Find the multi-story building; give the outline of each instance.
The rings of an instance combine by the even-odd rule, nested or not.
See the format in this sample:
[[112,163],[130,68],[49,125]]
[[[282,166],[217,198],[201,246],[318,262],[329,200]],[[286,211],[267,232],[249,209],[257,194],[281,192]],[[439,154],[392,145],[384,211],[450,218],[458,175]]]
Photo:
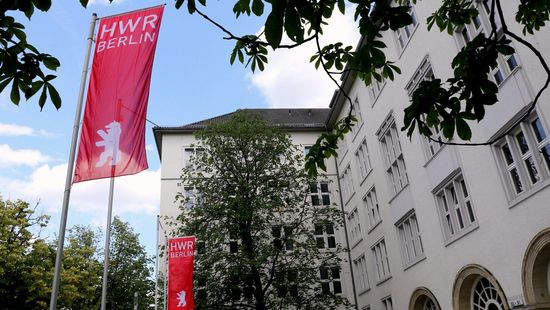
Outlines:
[[[499,87],[499,103],[488,108],[485,118],[480,124],[472,124],[473,140],[484,142],[507,133],[495,144],[488,146],[456,146],[436,144],[415,132],[410,139],[400,130],[403,125],[403,109],[408,105],[411,94],[421,80],[435,78],[445,79],[452,76],[451,60],[465,43],[489,27],[487,0],[475,2],[481,13],[473,22],[449,35],[436,30],[428,31],[424,22],[439,5],[439,1],[419,1],[411,9],[416,22],[397,32],[387,32],[382,39],[388,47],[387,54],[403,71],[392,81],[375,82],[369,87],[348,75],[342,79],[344,89],[352,99],[358,123],[340,144],[338,157],[329,159],[328,173],[339,178],[330,192],[332,199],[346,211],[346,236],[337,236],[339,241],[350,249],[342,281],[345,295],[358,309],[445,310],[550,309],[550,123],[550,94],[544,92],[535,108],[524,118],[537,92],[545,84],[546,76],[538,61],[526,47],[513,42],[516,52],[507,58],[500,57],[491,77]],[[178,178],[191,137],[189,128],[157,128],[155,133],[162,160],[162,183],[161,214],[174,214],[173,199],[178,188]],[[318,134],[326,130],[349,112],[349,104],[342,93],[336,92],[332,99],[326,119],[318,118],[300,122],[300,126],[286,126],[295,142],[302,145],[312,144]],[[525,38],[545,55],[550,55],[550,32],[544,29]],[[505,16],[512,21],[519,1],[501,1]],[[299,110],[287,110],[288,119],[277,119],[281,123],[293,124],[291,115]],[[521,29],[514,23],[508,23],[511,30],[521,33]]]

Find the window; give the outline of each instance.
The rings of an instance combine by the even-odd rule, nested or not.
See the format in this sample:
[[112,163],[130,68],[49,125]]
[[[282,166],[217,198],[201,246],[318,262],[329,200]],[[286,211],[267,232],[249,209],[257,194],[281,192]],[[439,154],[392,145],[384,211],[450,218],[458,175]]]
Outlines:
[[415,213],[412,213],[397,225],[398,233],[400,238],[401,244],[401,250],[403,258],[404,265],[408,266],[416,262],[421,258],[424,257],[424,253],[423,246],[418,225]]
[[[457,29],[457,36],[460,46],[463,47],[481,33],[488,34],[491,28],[489,17],[491,8],[491,4],[488,0],[478,1],[476,2],[481,2],[482,8],[478,6],[479,14],[473,18],[471,23],[466,24],[462,27]],[[502,83],[506,77],[508,77],[519,64],[516,54],[506,56],[500,55],[497,60],[497,65],[490,73],[490,77],[498,86]],[[501,29],[501,23],[496,14],[495,21],[497,25],[497,29]]]
[[391,296],[388,296],[381,300],[382,304],[382,309],[385,310],[393,310],[393,305]]
[[309,189],[310,191],[310,198],[312,206],[319,206],[321,205],[326,206],[330,206],[331,204],[329,186],[327,182],[312,182]]
[[322,224],[315,224],[315,233],[317,248],[336,248],[336,242],[335,237],[334,228],[332,223],[324,223]]
[[363,200],[366,206],[367,212],[368,210],[369,229],[371,229],[375,227],[381,220],[379,209],[379,206],[376,195],[376,191],[374,187],[363,197]]
[[[405,88],[411,98],[414,92],[422,81],[429,81],[435,78],[431,64],[428,56],[425,56],[418,69],[416,70],[411,79],[407,84]],[[442,141],[443,139],[442,134],[438,128],[432,128],[432,132],[431,139],[430,139],[422,135],[424,146],[425,152],[428,159],[434,156],[437,152],[442,146],[442,144],[435,141]]]
[[385,79],[379,81],[375,79],[372,79],[371,83],[368,89],[369,89],[369,94],[372,104],[375,102],[382,90],[385,85],[386,81]]
[[342,157],[339,158],[343,159],[345,155],[348,151],[347,136],[345,134],[343,139],[338,139],[338,148],[342,151],[337,154]]
[[189,210],[196,206],[200,205],[200,200],[201,196],[200,193],[195,187],[191,186],[187,186],[183,186],[184,192],[183,190],[184,201],[184,205],[185,209]]
[[353,270],[355,277],[356,283],[359,293],[363,292],[369,289],[370,288],[368,279],[367,266],[365,255],[362,255],[361,257],[353,261]]
[[492,283],[487,279],[483,277],[479,277],[476,281],[476,283],[472,292],[471,304],[470,305],[472,310],[479,310],[506,309],[504,305],[503,301],[498,291]]
[[239,241],[238,234],[234,232],[230,232],[229,237],[229,252],[232,253],[238,253],[239,247]]
[[550,145],[543,125],[539,117],[535,115],[521,123],[512,131],[499,143],[497,148],[501,164],[505,174],[508,188],[512,198],[517,196],[527,191],[544,180],[549,178],[550,168]]
[[383,132],[378,135],[381,143],[383,153],[387,172],[389,179],[391,191],[393,195],[395,195],[408,184],[408,179],[404,160],[402,151],[399,140],[398,131],[393,118],[387,121],[389,124]]
[[304,156],[307,156],[311,148],[311,146],[304,146]]
[[412,36],[415,30],[418,25],[418,22],[414,8],[410,2],[406,4],[410,6],[409,13],[412,18],[412,23],[399,29],[395,31],[397,41],[399,45],[399,49],[400,51],[404,50],[409,40]]
[[356,208],[351,212],[349,213],[348,218],[348,222],[351,228],[350,231],[350,237],[352,245],[354,245],[362,239],[361,222],[359,217],[359,213],[357,208]]
[[199,169],[199,167],[195,165],[193,165],[193,159],[198,157],[204,152],[204,148],[189,147],[185,147],[184,150],[184,167],[191,167],[194,169]]
[[288,270],[275,273],[274,282],[274,286],[276,290],[278,297],[282,298],[290,296],[291,297],[297,297],[298,295],[297,274],[297,270]]
[[358,97],[355,97],[355,99],[353,103],[353,111],[352,115],[357,119],[356,125],[352,127],[352,130],[353,136],[357,135],[358,132],[363,122],[362,114],[361,113],[361,109]]
[[321,267],[320,269],[321,289],[322,293],[326,295],[333,294],[342,294],[342,289],[340,277],[340,271],[338,267]]
[[368,174],[371,170],[372,168],[370,162],[367,146],[366,141],[366,139],[363,139],[363,140],[355,153],[356,161],[359,168],[360,176],[361,176],[361,180],[365,179]]
[[387,279],[391,276],[388,256],[384,239],[375,244],[371,249],[375,258],[375,271],[378,284],[379,283]]
[[469,193],[464,178],[459,174],[444,186],[436,195],[438,201],[441,219],[443,223],[445,236],[447,240],[455,236],[467,231],[467,228],[474,227],[477,223]]
[[354,189],[350,166],[348,163],[348,165],[344,170],[343,174],[341,175],[342,189],[342,194],[344,202],[347,202],[351,197],[355,190]]
[[292,227],[288,226],[272,226],[272,234],[274,247],[278,250],[282,250],[291,251],[294,249],[294,243],[292,237],[293,236],[292,231]]

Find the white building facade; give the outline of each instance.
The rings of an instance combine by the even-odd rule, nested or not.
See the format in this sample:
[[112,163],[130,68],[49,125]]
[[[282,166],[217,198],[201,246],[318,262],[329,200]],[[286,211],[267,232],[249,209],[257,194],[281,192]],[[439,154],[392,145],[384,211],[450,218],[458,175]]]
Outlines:
[[[480,124],[472,124],[473,142],[485,142],[513,128],[507,135],[491,146],[453,146],[434,143],[415,132],[410,139],[400,130],[403,125],[403,110],[408,105],[411,93],[421,80],[436,77],[444,80],[452,76],[451,60],[466,42],[488,27],[487,1],[475,2],[481,13],[476,21],[450,35],[434,29],[428,31],[424,21],[438,8],[439,1],[419,1],[413,8],[415,23],[397,33],[388,32],[382,39],[388,47],[387,57],[403,70],[394,80],[365,86],[363,82],[347,76],[343,78],[343,87],[352,99],[358,123],[340,145],[338,158],[329,158],[328,176],[338,177],[330,191],[331,199],[346,211],[345,235],[337,235],[337,241],[350,248],[342,277],[343,293],[358,309],[383,310],[448,310],[550,309],[550,92],[543,93],[536,107],[516,126],[517,121],[524,117],[546,77],[538,61],[526,47],[514,42],[516,52],[513,56],[499,59],[499,67],[490,74],[499,87],[499,103],[488,108],[485,118]],[[155,134],[162,161],[161,215],[175,215],[174,201],[186,147],[192,143],[192,135],[170,128],[157,128]],[[296,144],[305,146],[313,143],[319,134],[347,115],[350,106],[344,95],[337,92],[333,97],[323,126],[309,124],[309,131],[287,128]],[[525,38],[546,56],[550,55],[550,31],[544,30]],[[519,1],[501,1],[506,19],[513,22]],[[518,34],[522,29],[510,21],[508,27]]]

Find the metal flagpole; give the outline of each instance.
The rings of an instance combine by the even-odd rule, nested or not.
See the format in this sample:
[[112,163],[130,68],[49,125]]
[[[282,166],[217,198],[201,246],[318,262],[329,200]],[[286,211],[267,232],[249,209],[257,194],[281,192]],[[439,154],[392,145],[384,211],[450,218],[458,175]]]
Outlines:
[[110,180],[109,197],[107,221],[106,234],[105,240],[104,255],[104,260],[103,279],[101,301],[101,310],[105,310],[106,308],[107,287],[108,279],[108,268],[109,262],[111,229],[112,207],[113,202],[114,182],[114,177],[111,177]]
[[54,276],[52,284],[52,290],[50,302],[50,310],[56,310],[57,306],[57,300],[59,289],[61,267],[63,255],[64,242],[68,211],[68,207],[71,189],[76,150],[82,110],[84,98],[84,92],[86,84],[89,61],[97,17],[97,15],[93,12],[90,24],[87,48],[83,68],[78,100],[76,110],[70,151],[68,163],[66,179],[59,230],[55,266]]

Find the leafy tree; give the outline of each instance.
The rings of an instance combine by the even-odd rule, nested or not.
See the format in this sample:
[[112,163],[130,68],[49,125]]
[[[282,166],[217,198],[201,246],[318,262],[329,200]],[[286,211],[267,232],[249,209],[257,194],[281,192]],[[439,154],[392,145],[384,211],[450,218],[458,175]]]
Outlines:
[[[186,4],[189,14],[197,14],[223,31],[227,39],[236,41],[230,57],[231,65],[237,60],[254,70],[263,70],[267,64],[270,50],[295,48],[310,41],[315,42],[318,51],[309,59],[330,77],[351,104],[351,100],[334,76],[350,74],[370,85],[372,81],[391,80],[402,71],[385,53],[386,46],[380,36],[389,31],[396,31],[414,22],[408,7],[417,0],[236,0],[232,10],[236,18],[253,15],[266,17],[263,32],[246,35],[236,35],[200,10],[207,5],[207,0],[175,0],[176,9]],[[451,144],[485,145],[494,143],[507,133],[482,143],[462,143],[472,138],[470,122],[484,119],[486,106],[496,104],[498,88],[489,78],[489,74],[496,65],[498,55],[509,55],[514,52],[511,39],[531,50],[547,75],[547,80],[537,93],[531,106],[533,110],[541,94],[550,85],[550,68],[536,47],[520,36],[509,30],[508,23],[516,23],[523,28],[523,35],[528,35],[540,30],[550,20],[550,0],[519,0],[515,21],[505,20],[501,6],[502,0],[489,0],[491,27],[488,33],[480,33],[455,56],[451,64],[453,76],[445,81],[438,79],[421,83],[412,96],[411,105],[405,109],[403,129],[411,136],[415,129],[429,138],[434,130],[441,131],[446,140],[437,142]],[[44,105],[48,91],[54,104],[59,108],[60,100],[55,89],[49,82],[54,76],[44,74],[40,68],[40,63],[53,71],[59,64],[55,58],[39,52],[27,43],[22,26],[11,17],[6,15],[7,11],[20,10],[30,17],[35,8],[46,11],[51,7],[51,0],[6,0],[0,6],[0,92],[12,82],[11,98],[15,105],[19,103],[19,89],[28,98],[43,88],[38,105]],[[427,20],[428,29],[436,27],[451,34],[456,29],[470,23],[479,13],[474,0],[440,0],[440,6]],[[335,124],[333,132],[322,134],[307,156],[306,168],[311,175],[317,174],[318,168],[325,170],[325,159],[331,156],[337,156],[337,144],[355,123],[352,106],[347,116]],[[357,49],[337,41],[321,46],[318,40],[325,28],[330,27],[329,20],[336,10],[344,14],[351,6],[362,40]],[[449,143],[457,135],[460,141]],[[79,0],[84,7],[89,0]],[[502,25],[497,29],[497,19]],[[288,44],[282,39],[287,37]]]
[[31,208],[28,203],[20,200],[13,201],[9,200],[4,200],[0,198],[0,309],[44,309],[48,306],[50,290],[48,272],[53,266],[53,260],[54,254],[53,250],[45,240],[40,237],[39,233],[41,229],[47,225],[49,217],[44,215],[34,215],[35,208]]
[[[94,230],[90,227],[77,225],[70,229],[67,239],[67,245],[64,251],[63,267],[61,275],[60,292],[58,299],[58,304],[61,308],[72,309],[80,309],[85,310],[98,309],[100,302],[103,265],[102,262],[102,254],[99,247],[100,235],[99,230]],[[53,278],[53,267],[51,273]]]
[[[199,147],[204,149],[201,156],[194,157],[193,165],[183,170],[183,183],[198,189],[192,197],[182,194],[178,196],[183,212],[178,218],[179,234],[197,236],[196,275],[195,280],[197,309],[333,309],[340,305],[347,305],[347,300],[332,293],[320,283],[320,273],[331,271],[336,278],[339,272],[341,247],[331,243],[332,250],[321,249],[325,241],[317,238],[313,229],[334,229],[340,225],[343,214],[335,206],[314,206],[308,202],[308,188],[317,184],[315,179],[308,177],[300,164],[304,154],[292,144],[288,135],[271,127],[260,117],[242,110],[225,122],[211,125],[206,129],[196,134]],[[196,204],[190,208],[190,199]]]
[[139,234],[134,232],[127,222],[124,222],[116,215],[112,223],[112,232],[110,250],[108,285],[107,298],[107,305],[109,309],[133,309],[134,303],[134,294],[138,294],[138,309],[148,309],[150,304],[154,304],[154,282],[152,278],[153,271],[152,268],[153,261],[152,257],[148,256],[143,245],[139,242]]

